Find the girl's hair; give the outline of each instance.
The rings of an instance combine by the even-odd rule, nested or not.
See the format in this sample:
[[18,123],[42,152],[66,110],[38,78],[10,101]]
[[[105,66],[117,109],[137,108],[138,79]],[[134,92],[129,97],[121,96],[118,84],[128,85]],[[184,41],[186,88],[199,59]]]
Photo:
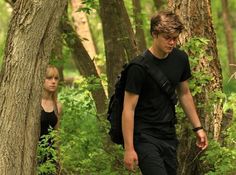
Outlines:
[[[58,111],[57,104],[58,100],[57,99],[57,90],[53,93],[52,94],[52,98],[54,102],[54,104],[56,111],[55,111],[58,116]],[[51,69],[52,69],[56,70],[58,78],[59,78],[59,73],[58,68],[53,65],[48,65],[46,71],[46,75],[44,76],[47,76],[49,72],[47,72]]]
[[150,26],[150,32],[152,36],[154,31],[155,32],[158,34],[161,33],[166,33],[171,34],[177,32],[181,33],[184,28],[183,24],[182,23],[179,18],[180,17],[171,11],[161,11],[152,16]]

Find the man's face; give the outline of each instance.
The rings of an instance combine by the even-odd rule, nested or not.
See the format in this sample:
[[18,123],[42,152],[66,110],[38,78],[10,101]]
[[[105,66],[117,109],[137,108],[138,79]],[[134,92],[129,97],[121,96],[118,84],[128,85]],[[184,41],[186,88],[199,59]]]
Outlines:
[[159,50],[165,53],[170,53],[176,45],[179,35],[179,34],[180,33],[176,32],[171,34],[165,33],[161,33],[154,35],[154,43],[158,50]]

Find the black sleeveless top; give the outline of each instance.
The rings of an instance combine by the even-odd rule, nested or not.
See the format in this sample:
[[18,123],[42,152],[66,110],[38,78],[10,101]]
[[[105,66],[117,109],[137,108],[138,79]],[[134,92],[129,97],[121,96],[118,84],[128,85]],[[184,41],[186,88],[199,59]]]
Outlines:
[[49,130],[50,125],[53,129],[56,126],[58,119],[56,114],[55,111],[49,112],[44,111],[44,109],[42,109],[41,112],[41,127],[40,138],[43,135],[45,135],[49,133],[48,128]]

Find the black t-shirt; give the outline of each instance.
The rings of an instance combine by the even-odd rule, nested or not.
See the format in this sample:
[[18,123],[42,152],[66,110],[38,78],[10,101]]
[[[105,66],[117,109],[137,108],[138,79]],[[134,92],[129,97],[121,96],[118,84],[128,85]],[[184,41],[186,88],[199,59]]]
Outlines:
[[47,135],[49,132],[50,125],[53,129],[55,127],[58,121],[58,117],[56,115],[55,111],[49,112],[44,111],[44,109],[42,109],[41,112],[41,127],[40,138],[43,135]]
[[[139,99],[135,111],[134,130],[134,134],[138,134],[142,133],[151,135],[157,138],[166,139],[176,138],[175,127],[172,121],[175,117],[175,113],[172,106],[171,101],[168,97],[154,81],[148,73],[141,67],[137,65],[132,65],[128,70],[125,90],[139,95]],[[178,83],[186,80],[191,77],[190,67],[187,54],[179,49],[175,48],[165,59],[158,59],[147,49],[145,59],[150,59],[151,63],[157,65],[168,79],[175,88],[178,84]]]

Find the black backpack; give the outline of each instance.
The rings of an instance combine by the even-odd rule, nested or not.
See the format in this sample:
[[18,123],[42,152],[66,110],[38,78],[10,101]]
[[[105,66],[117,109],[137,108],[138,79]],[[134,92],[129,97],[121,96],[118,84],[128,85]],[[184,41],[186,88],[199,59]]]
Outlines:
[[[115,91],[113,95],[111,97],[109,103],[107,115],[108,115],[107,118],[111,126],[109,132],[112,142],[123,145],[124,141],[123,142],[122,125],[122,117],[123,105],[124,97],[125,85],[127,77],[127,72],[129,68],[130,67],[135,64],[140,66],[146,70],[154,80],[162,89],[168,96],[171,99],[173,106],[177,103],[177,96],[176,96],[174,88],[172,88],[171,84],[169,81],[162,72],[158,69],[157,70],[157,65],[150,64],[150,62],[147,57],[147,52],[146,52],[142,55],[138,56],[128,64],[123,65],[123,69],[118,77],[117,81],[115,85]],[[153,65],[156,69],[150,69]]]

